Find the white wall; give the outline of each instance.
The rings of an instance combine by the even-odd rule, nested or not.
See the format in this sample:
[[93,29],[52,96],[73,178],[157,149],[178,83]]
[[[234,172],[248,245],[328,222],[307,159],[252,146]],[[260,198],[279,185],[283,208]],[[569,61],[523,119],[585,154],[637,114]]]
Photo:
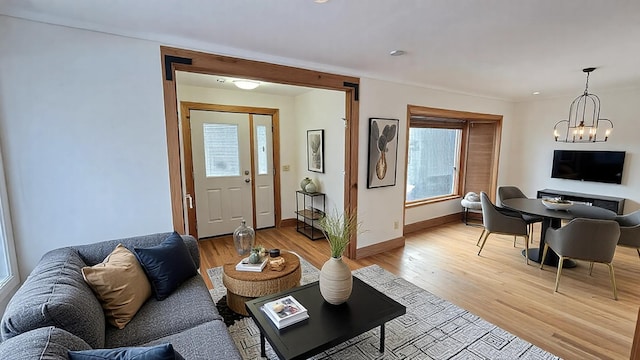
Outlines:
[[[45,251],[58,247],[172,229],[159,43],[43,24],[0,16],[0,140],[5,159],[7,180],[21,275],[25,278]],[[551,132],[554,123],[565,116],[571,97],[519,104],[362,78],[360,90],[359,189],[359,217],[366,232],[360,235],[357,245],[361,247],[400,237],[403,232],[393,229],[394,220],[407,224],[459,212],[459,201],[454,200],[408,210],[404,216],[404,174],[407,104],[504,115],[498,184],[517,184],[531,197],[537,189],[548,187],[624,197],[628,199],[626,211],[637,208],[640,201],[637,128],[639,90],[607,92],[592,90],[602,97],[603,115],[612,119],[616,125],[610,142],[582,147],[627,150],[627,163],[622,185],[576,183],[549,179],[551,149],[562,147],[552,141]],[[368,147],[368,120],[371,116],[400,119],[397,186],[372,189],[366,189],[366,170]],[[283,151],[281,165],[296,165],[282,185],[284,189],[297,187],[306,167],[306,161],[299,165],[299,151]],[[344,138],[325,133],[328,148],[330,141]],[[292,194],[289,210],[283,208],[283,217],[296,205]],[[329,179],[321,179],[322,185],[328,188]],[[333,165],[327,156],[325,166]],[[214,48],[202,50],[216,54]],[[283,206],[288,202],[283,191]],[[329,180],[341,183],[337,176]],[[343,116],[331,113],[331,118]]]
[[[319,191],[324,192],[326,197],[325,212],[331,212],[335,209],[341,212],[344,207],[344,156],[345,124],[343,119],[345,115],[345,92],[335,91],[317,89],[296,97],[296,116],[298,120],[297,139],[299,140],[297,153],[298,157],[296,169],[298,182],[305,177],[310,177],[319,188]],[[324,129],[324,173],[308,171],[306,147],[307,130],[317,130]]]
[[47,250],[67,245],[89,243],[107,239],[172,230],[167,154],[159,45],[151,42],[31,22],[0,16],[0,141],[5,159],[6,173],[20,275],[24,279]]
[[[167,231],[172,229],[159,50],[158,43],[2,17],[1,28],[0,126],[2,145],[7,158],[7,173],[21,274],[25,277],[45,251],[61,246],[158,231]],[[401,229],[393,230],[393,221],[403,222],[404,152],[406,133],[406,105],[411,104],[505,115],[504,132],[512,130],[512,105],[505,102],[362,78],[360,98],[359,184],[359,210],[364,232],[359,239],[359,248],[401,236]],[[395,187],[366,189],[368,117],[400,118],[398,169]],[[460,211],[457,200],[409,210],[404,223],[410,223]],[[297,152],[282,148],[281,164],[298,165],[290,172],[298,176],[284,177],[282,188],[297,188],[307,163],[299,164]],[[316,175],[325,189],[342,186],[342,178]],[[286,201],[287,192],[283,190],[283,217],[293,210],[294,200]],[[327,148],[334,146],[333,141],[343,141],[343,137],[326,133]],[[329,117],[337,119],[336,128],[326,126],[327,131],[338,131],[342,114],[330,112]],[[510,145],[503,146],[501,165],[509,163]],[[315,106],[311,100],[300,98],[305,107]],[[335,164],[326,156],[328,171]],[[283,121],[288,121],[286,112],[281,114]],[[255,105],[273,106],[259,101]]]
[[[535,196],[537,190],[546,188],[626,198],[624,212],[628,213],[640,209],[640,147],[640,127],[638,119],[640,112],[640,87],[627,89],[609,90],[599,90],[593,80],[589,91],[598,94],[601,102],[601,117],[611,119],[615,125],[608,142],[571,144],[555,142],[553,136],[553,127],[556,122],[567,117],[571,101],[578,95],[549,99],[517,104],[516,109],[521,127],[517,140],[521,145],[521,162],[522,170],[511,174],[510,180],[521,185],[524,192],[530,196]],[[623,173],[622,184],[608,184],[550,178],[553,154],[555,149],[588,150],[605,150],[626,151],[625,164]]]
[[281,206],[283,219],[292,218],[295,210],[295,191],[299,186],[299,180],[295,169],[297,161],[298,143],[295,104],[295,98],[291,96],[284,96],[264,94],[253,91],[235,91],[188,86],[179,84],[177,91],[178,101],[189,101],[216,104],[261,107],[279,109],[280,140],[280,165],[292,165],[292,170],[288,172],[281,172]]
[[[407,124],[407,104],[465,111],[503,115],[503,135],[512,132],[516,128],[513,103],[508,102],[410,86],[371,79],[362,78],[360,86],[360,125],[358,195],[359,218],[363,223],[364,232],[358,237],[358,248],[368,246],[384,241],[401,237],[402,229],[394,229],[394,222],[409,224],[462,211],[459,199],[432,204],[408,209],[403,220],[404,203]],[[369,122],[370,117],[394,118],[400,120],[398,135],[398,167],[396,177],[396,186],[368,189],[366,188]],[[504,177],[505,169],[509,169],[515,142],[505,141],[504,135],[500,156],[499,183]]]

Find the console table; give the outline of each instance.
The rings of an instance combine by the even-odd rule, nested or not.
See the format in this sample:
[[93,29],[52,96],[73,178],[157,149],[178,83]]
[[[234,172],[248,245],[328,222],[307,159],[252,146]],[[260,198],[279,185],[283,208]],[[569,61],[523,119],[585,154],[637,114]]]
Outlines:
[[320,239],[324,238],[324,234],[319,227],[319,222],[325,214],[325,206],[326,202],[324,193],[316,192],[312,193],[298,190],[296,193],[296,211],[297,221],[296,230],[312,240]]
[[600,207],[612,211],[619,215],[623,214],[625,198],[622,198],[596,195],[548,189],[544,189],[537,192],[537,198],[552,197],[559,197],[563,199],[577,202],[586,203],[584,204]]

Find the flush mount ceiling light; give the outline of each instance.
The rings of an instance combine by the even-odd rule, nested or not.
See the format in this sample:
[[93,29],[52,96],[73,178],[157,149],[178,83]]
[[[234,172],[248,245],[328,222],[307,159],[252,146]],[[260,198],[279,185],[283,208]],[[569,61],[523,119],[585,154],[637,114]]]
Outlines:
[[322,4],[328,2],[328,0],[314,0],[315,3]]
[[258,87],[260,84],[259,82],[247,80],[234,80],[233,82],[238,88],[246,90],[252,90]]
[[405,54],[406,52],[402,50],[393,50],[388,53],[392,56],[401,56]]
[[558,121],[554,127],[554,135],[555,141],[560,142],[578,143],[583,142],[606,142],[613,128],[613,123],[608,119],[600,118],[600,99],[594,94],[588,93],[588,87],[589,75],[597,68],[593,67],[583,69],[587,76],[584,93],[573,100],[571,104],[568,119]]

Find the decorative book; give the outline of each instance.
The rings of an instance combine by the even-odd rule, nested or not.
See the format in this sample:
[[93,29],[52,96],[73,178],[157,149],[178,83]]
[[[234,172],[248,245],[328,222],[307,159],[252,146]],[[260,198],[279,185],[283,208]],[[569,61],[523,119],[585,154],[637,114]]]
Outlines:
[[262,310],[278,329],[281,329],[309,318],[308,311],[292,296],[290,295],[280,299],[266,303],[262,306]]
[[241,260],[235,267],[236,271],[241,271],[260,272],[263,270],[267,263],[268,259],[268,257],[266,257],[262,258],[260,263],[255,264],[249,263],[248,257],[246,257]]

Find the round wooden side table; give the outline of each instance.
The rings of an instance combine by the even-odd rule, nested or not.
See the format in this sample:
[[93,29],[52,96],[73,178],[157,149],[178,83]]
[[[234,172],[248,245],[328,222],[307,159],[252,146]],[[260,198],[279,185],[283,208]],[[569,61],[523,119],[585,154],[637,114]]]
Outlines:
[[252,299],[286,290],[298,286],[301,278],[301,269],[299,259],[297,255],[287,252],[282,252],[281,255],[285,260],[285,266],[283,270],[279,271],[270,270],[268,262],[262,272],[239,271],[235,270],[236,263],[231,263],[223,265],[223,272],[222,279],[227,291],[227,304],[232,311],[247,316],[249,315],[245,306],[245,302]]

